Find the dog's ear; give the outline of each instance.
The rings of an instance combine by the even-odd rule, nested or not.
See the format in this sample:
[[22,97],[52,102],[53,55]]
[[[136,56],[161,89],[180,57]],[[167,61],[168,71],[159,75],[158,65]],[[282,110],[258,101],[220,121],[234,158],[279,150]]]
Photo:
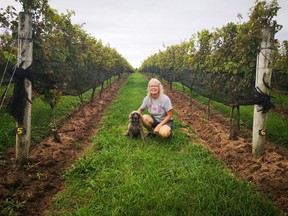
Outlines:
[[138,117],[140,121],[142,119],[142,115],[139,111],[138,113]]
[[137,113],[140,120],[142,118],[142,114],[141,113],[137,111]]

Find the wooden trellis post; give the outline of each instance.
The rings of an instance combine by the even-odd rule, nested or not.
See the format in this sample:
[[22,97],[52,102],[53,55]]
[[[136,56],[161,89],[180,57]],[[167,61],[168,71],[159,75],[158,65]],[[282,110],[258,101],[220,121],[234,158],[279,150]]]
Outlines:
[[[23,165],[28,163],[28,158],[30,145],[31,131],[31,110],[32,106],[29,100],[32,101],[32,85],[30,81],[25,77],[24,85],[27,92],[28,97],[26,103],[23,120],[23,125],[18,122],[16,124],[17,129],[16,138],[16,162]],[[33,46],[32,39],[32,14],[23,12],[19,12],[18,36],[18,59],[17,63],[18,67],[21,65],[22,69],[26,69],[31,65],[32,61]]]
[[[264,94],[270,95],[270,89],[265,86],[264,81],[270,86],[271,85],[272,65],[273,54],[274,38],[274,28],[265,28],[262,32],[262,40],[260,50],[257,56],[256,79],[255,83],[255,87],[259,87]],[[268,117],[268,113],[259,112],[263,107],[259,105],[254,105],[253,131],[252,146],[252,153],[255,158],[259,158],[263,153],[264,149],[264,145],[266,141],[266,136],[267,132],[266,129]]]

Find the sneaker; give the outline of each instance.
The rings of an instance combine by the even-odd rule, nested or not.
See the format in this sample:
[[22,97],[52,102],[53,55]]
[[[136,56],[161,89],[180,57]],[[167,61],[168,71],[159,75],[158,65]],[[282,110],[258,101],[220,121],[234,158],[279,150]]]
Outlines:
[[147,138],[152,138],[156,136],[153,132],[149,132],[147,135]]

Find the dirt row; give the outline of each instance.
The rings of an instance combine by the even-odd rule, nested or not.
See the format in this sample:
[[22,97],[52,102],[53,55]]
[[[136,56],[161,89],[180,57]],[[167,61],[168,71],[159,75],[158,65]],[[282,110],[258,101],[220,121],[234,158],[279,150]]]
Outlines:
[[[124,77],[120,80],[113,83],[112,87],[105,90],[101,96],[97,96],[93,103],[83,106],[67,119],[59,131],[62,142],[58,143],[54,141],[52,136],[48,137],[40,143],[31,147],[28,166],[20,167],[15,164],[15,149],[11,148],[8,152],[0,156],[0,160],[7,162],[4,164],[0,164],[0,203],[10,197],[19,202],[23,202],[23,206],[18,209],[19,215],[45,215],[50,210],[51,200],[56,193],[63,189],[63,184],[62,171],[72,165],[79,155],[89,147],[89,138],[96,133],[104,111],[117,96],[120,89],[127,77]],[[251,154],[251,139],[239,137],[238,141],[231,141],[228,139],[229,135],[229,124],[227,120],[220,115],[214,114],[211,120],[207,121],[206,107],[197,103],[178,91],[165,88],[166,92],[172,100],[173,106],[178,113],[177,117],[186,123],[190,125],[192,129],[196,131],[199,137],[198,141],[213,152],[215,156],[224,162],[238,177],[252,182],[258,187],[262,194],[274,202],[285,212],[288,213],[288,153],[287,149],[271,144],[266,144],[265,154],[258,160],[254,159]],[[83,144],[79,148],[79,142]]]

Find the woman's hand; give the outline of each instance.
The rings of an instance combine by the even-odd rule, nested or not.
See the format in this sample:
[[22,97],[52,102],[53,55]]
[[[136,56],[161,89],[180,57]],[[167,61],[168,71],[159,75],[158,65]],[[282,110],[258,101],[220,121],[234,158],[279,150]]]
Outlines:
[[167,114],[167,115],[163,121],[157,125],[154,129],[154,134],[159,134],[160,128],[168,122],[172,117],[172,109],[168,111]]
[[159,131],[162,125],[158,124],[154,129],[154,134],[159,134]]

